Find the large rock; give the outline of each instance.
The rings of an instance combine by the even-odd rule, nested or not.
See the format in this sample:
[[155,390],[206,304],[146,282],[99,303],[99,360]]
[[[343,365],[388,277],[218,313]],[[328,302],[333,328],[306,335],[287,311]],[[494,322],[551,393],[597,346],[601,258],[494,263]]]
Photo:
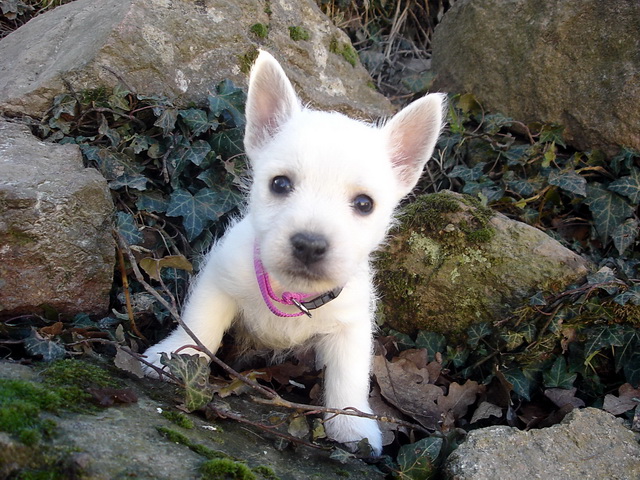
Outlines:
[[[30,446],[24,445],[17,438],[0,431],[0,478],[32,478],[32,472],[50,472],[53,468],[60,473],[46,478],[108,480],[132,478],[140,480],[200,480],[204,478],[242,478],[294,480],[315,480],[325,478],[348,478],[352,480],[381,480],[385,477],[377,468],[354,458],[345,458],[340,461],[330,458],[331,451],[303,447],[287,448],[277,442],[277,437],[232,420],[217,419],[205,420],[202,415],[187,415],[194,425],[190,428],[174,424],[159,413],[166,409],[175,414],[176,391],[169,383],[150,380],[117,380],[126,389],[118,391],[123,399],[137,397],[137,402],[102,409],[95,414],[62,411],[57,416],[41,411],[40,416],[54,421],[54,438]],[[285,412],[274,412],[273,407],[258,405],[244,396],[234,396],[225,399],[231,411],[240,417],[263,423],[268,419],[286,418]],[[260,472],[255,477],[227,474],[222,470],[208,476],[200,474],[201,465],[215,456],[219,458],[235,459]],[[0,378],[21,379],[27,384],[23,390],[28,396],[29,384],[41,385],[29,367],[0,361]],[[11,407],[18,401],[7,393],[6,400]],[[72,406],[83,410],[79,400]],[[176,437],[161,433],[162,428]],[[30,414],[38,416],[31,406]],[[116,375],[106,367],[100,366],[106,371]]]
[[46,304],[61,313],[71,315],[76,313],[103,314],[108,310],[109,296],[113,275],[115,245],[111,232],[114,207],[106,181],[96,170],[83,168],[81,152],[76,145],[57,145],[41,142],[32,135],[26,126],[6,122],[0,119],[0,316],[39,312],[39,306]]
[[54,96],[71,88],[76,92],[117,84],[120,79],[139,93],[147,95],[160,94],[175,98],[179,103],[202,102],[217,83],[226,78],[233,80],[236,85],[244,85],[248,70],[260,47],[270,50],[282,63],[303,99],[322,109],[336,110],[362,117],[375,117],[391,113],[390,103],[371,87],[371,78],[360,64],[347,36],[332,24],[312,0],[293,2],[285,0],[260,1],[252,0],[227,1],[219,0],[77,0],[39,16],[0,41],[0,110],[12,114],[28,114],[40,118],[49,107]]
[[558,123],[566,126],[566,140],[581,149],[598,148],[613,152],[619,144],[640,150],[640,109],[637,104],[640,92],[640,3],[636,0],[618,0],[614,1],[586,0],[578,2],[547,0],[458,0],[435,30],[433,40],[433,67],[437,75],[435,88],[456,93],[472,92],[487,109],[500,112],[523,122],[541,121]]
[[412,333],[420,329],[455,335],[475,322],[492,322],[509,314],[526,299],[538,291],[558,291],[588,274],[588,263],[542,231],[481,206],[476,199],[451,192],[442,192],[437,194],[420,196],[400,213],[400,223],[377,262],[379,288],[382,300],[381,310],[385,323],[403,332]]
[[602,410],[588,408],[583,410],[575,410],[568,414],[561,424],[545,429],[524,431],[504,426],[491,427],[470,432],[464,443],[450,456],[445,467],[445,479],[457,480],[534,479],[572,480],[631,480],[640,478],[640,446],[635,434],[624,427],[619,420]]

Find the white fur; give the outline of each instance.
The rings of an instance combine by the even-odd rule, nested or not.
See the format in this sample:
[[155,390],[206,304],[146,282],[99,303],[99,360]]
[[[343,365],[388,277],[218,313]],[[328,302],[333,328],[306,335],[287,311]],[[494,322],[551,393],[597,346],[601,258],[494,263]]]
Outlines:
[[[245,148],[251,163],[253,179],[248,208],[244,218],[232,226],[212,250],[194,284],[183,313],[183,320],[213,353],[217,350],[225,332],[236,321],[260,343],[275,349],[286,349],[312,341],[316,349],[318,365],[325,368],[324,404],[336,408],[352,407],[371,413],[368,400],[372,343],[374,298],[369,256],[383,241],[398,202],[412,190],[433,150],[442,125],[444,95],[432,94],[415,101],[379,129],[335,113],[320,112],[303,108],[283,70],[271,54],[261,52],[251,73],[246,112]],[[253,267],[254,241],[259,245],[264,266],[271,278],[274,290],[280,295],[283,291],[322,293],[343,285],[343,291],[337,298],[312,312],[313,317],[282,318],[271,313],[261,297]],[[381,434],[376,421],[342,415],[326,421],[326,431],[330,438],[348,445],[367,437],[376,454],[381,452]],[[305,266],[293,256],[290,238],[298,232],[313,232],[327,239],[329,247],[321,261]],[[145,352],[149,360],[160,367],[160,352],[171,352],[193,342],[181,327],[167,338]],[[294,188],[288,195],[275,195],[270,188],[273,177],[285,175],[292,181]],[[364,216],[352,207],[353,199],[362,193],[374,200],[373,212]],[[282,305],[281,310],[293,313],[295,308]]]

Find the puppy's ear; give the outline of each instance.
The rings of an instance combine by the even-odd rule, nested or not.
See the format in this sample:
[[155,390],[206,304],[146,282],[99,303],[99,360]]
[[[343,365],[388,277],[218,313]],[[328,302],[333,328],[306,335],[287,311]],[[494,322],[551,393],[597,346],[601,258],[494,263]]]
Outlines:
[[446,96],[442,94],[430,94],[410,104],[397,114],[383,127],[383,131],[387,137],[391,158],[398,180],[402,197],[409,193],[418,182],[425,164],[431,157],[437,140],[443,126],[444,111],[446,106]]
[[251,71],[246,108],[246,123],[244,143],[246,151],[249,155],[269,141],[286,121],[295,113],[301,109],[300,103],[291,84],[282,68],[275,58],[265,51],[261,51]]

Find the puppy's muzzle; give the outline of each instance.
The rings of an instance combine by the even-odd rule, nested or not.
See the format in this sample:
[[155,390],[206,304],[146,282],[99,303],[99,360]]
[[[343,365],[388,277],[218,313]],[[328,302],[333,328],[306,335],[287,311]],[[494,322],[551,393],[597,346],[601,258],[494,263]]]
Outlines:
[[326,256],[329,248],[329,243],[325,237],[318,234],[307,232],[302,232],[292,235],[290,239],[293,256],[304,265],[308,267],[323,260]]

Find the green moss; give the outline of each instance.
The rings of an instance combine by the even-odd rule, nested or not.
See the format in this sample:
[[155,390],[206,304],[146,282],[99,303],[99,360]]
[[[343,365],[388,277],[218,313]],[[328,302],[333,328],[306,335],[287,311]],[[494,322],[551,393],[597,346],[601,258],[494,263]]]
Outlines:
[[306,41],[310,39],[310,32],[303,27],[297,26],[289,26],[289,32],[290,38],[294,41]]
[[167,411],[166,410],[162,412],[162,416],[179,426],[186,429],[194,429],[194,424],[192,420],[181,412]]
[[358,61],[358,56],[357,52],[351,44],[342,42],[333,37],[330,42],[329,48],[330,52],[340,55],[349,63],[354,67],[355,67]]
[[97,408],[91,401],[91,395],[87,392],[87,388],[102,388],[109,387],[116,388],[121,385],[112,377],[105,368],[81,360],[71,359],[65,359],[52,363],[41,371],[44,385],[54,390],[62,400],[64,408],[74,411],[91,411]]
[[250,470],[248,466],[242,463],[227,459],[216,459],[214,460],[210,460],[201,465],[200,470],[203,480],[229,479],[240,480],[255,480],[256,478],[255,474]]
[[223,452],[212,449],[201,444],[195,443],[193,442],[185,435],[169,428],[160,426],[161,427],[157,427],[157,431],[171,442],[184,445],[196,453],[208,459],[232,459],[229,455]]
[[22,442],[28,445],[33,445],[39,442],[41,438],[51,436],[55,429],[55,423],[50,420],[42,420],[39,414],[44,410],[55,412],[62,406],[63,400],[55,391],[51,391],[33,383],[27,381],[0,379],[0,430],[17,436]]
[[409,333],[424,329],[454,335],[476,320],[484,307],[477,302],[472,305],[465,302],[465,289],[449,297],[450,311],[432,310],[429,299],[438,297],[439,293],[430,289],[432,279],[450,278],[450,284],[457,285],[460,269],[473,268],[476,273],[478,283],[482,283],[482,277],[491,266],[485,256],[485,249],[482,244],[491,240],[496,233],[490,222],[494,212],[471,198],[446,192],[421,196],[404,208],[388,248],[379,255],[376,267],[380,274],[378,280],[384,299],[381,309],[386,324],[402,332]]
[[251,30],[249,31],[258,37],[258,38],[263,39],[267,38],[269,30],[269,26],[262,23],[256,23],[251,26],[249,30]]
[[259,53],[258,48],[252,47],[244,54],[238,56],[240,70],[245,74],[249,74],[252,66],[257,58]]
[[279,477],[277,476],[272,468],[265,466],[258,466],[254,468],[253,467],[252,471],[260,476],[264,479],[269,480],[279,480]]
[[15,477],[11,477],[17,480],[64,480],[69,478],[68,474],[61,472],[54,468],[55,469],[49,470],[28,470],[22,471]]

